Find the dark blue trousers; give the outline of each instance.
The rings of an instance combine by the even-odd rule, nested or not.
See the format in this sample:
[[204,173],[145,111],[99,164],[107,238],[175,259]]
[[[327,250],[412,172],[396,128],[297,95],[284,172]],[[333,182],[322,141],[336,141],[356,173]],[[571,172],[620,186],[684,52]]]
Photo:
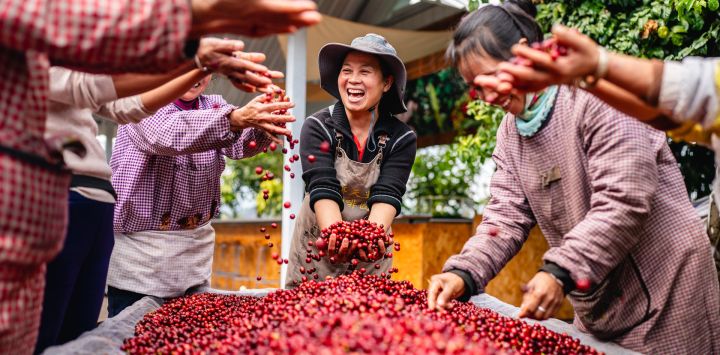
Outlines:
[[100,202],[88,199],[72,190],[69,195],[69,218],[66,237],[62,251],[47,266],[45,290],[39,335],[36,346],[35,352],[40,353],[47,347],[67,342],[76,338],[82,333],[96,327],[104,295],[109,262],[114,243],[113,226],[114,204]]

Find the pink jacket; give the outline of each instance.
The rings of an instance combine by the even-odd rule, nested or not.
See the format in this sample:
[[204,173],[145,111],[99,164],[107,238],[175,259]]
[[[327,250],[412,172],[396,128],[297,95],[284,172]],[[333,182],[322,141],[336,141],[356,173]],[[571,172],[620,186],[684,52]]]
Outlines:
[[[513,116],[508,115],[499,127],[493,159],[498,166],[491,183],[491,200],[485,209],[483,221],[461,252],[448,260],[443,270],[462,270],[469,273],[479,289],[483,288],[518,251],[527,238],[530,229],[537,223],[551,246],[543,258],[569,271],[574,280],[589,279],[596,287],[587,294],[570,293],[570,298],[576,312],[575,326],[602,339],[614,341],[627,348],[646,353],[707,354],[720,352],[720,294],[707,236],[700,220],[692,208],[677,164],[667,145],[664,134],[620,113],[586,92],[562,87],[559,91],[552,117],[534,137],[524,138],[517,133]],[[487,232],[490,226],[498,227],[501,233],[493,238]],[[555,168],[559,169],[559,174],[547,174]]]

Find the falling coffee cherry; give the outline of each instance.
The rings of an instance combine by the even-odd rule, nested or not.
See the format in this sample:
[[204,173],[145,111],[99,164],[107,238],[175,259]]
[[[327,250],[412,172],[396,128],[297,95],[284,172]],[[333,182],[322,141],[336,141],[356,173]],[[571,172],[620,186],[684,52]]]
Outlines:
[[291,170],[290,166],[289,165],[285,165],[284,168],[286,171],[290,172]]
[[315,156],[311,154],[310,156],[309,154],[307,158],[310,163],[314,163],[316,161],[316,157]]
[[286,148],[282,148],[282,150],[281,150],[283,154],[287,154],[288,150]]
[[265,234],[264,237],[266,240],[269,240],[271,236],[270,234]]
[[288,201],[286,201],[283,205],[286,209],[291,207],[291,203]]
[[296,215],[295,217],[295,214],[290,214],[289,217],[291,219],[295,219]]
[[292,157],[293,160],[295,161],[299,161],[299,156],[298,154],[294,154]]
[[269,148],[271,151],[275,151],[277,148],[277,144],[275,142],[271,142],[273,143],[270,143]]
[[257,145],[256,141],[253,140],[248,143],[248,147],[251,149],[255,149],[257,146]]
[[576,287],[578,291],[583,292],[587,292],[590,290],[591,284],[590,280],[588,279],[581,279],[576,281]]
[[491,236],[496,236],[499,234],[500,230],[497,226],[490,226],[488,229],[488,234]]
[[292,180],[295,176],[295,174],[294,173],[290,173],[290,177]]
[[261,166],[257,166],[255,169],[255,172],[257,175],[261,175],[262,174],[264,170]]
[[260,230],[260,232],[265,233],[267,229],[265,228],[267,227],[261,227]]
[[273,252],[271,255],[271,257],[274,261],[275,260],[279,258],[279,254],[277,252]]
[[262,277],[261,276],[257,276],[256,279],[257,281],[261,281],[262,279]]
[[278,224],[274,222],[272,224],[271,222],[271,227],[273,228],[277,228],[278,226]]
[[273,247],[275,245],[271,242],[270,242],[266,245],[269,247]]
[[330,151],[330,144],[328,141],[324,141],[320,144],[319,148],[322,152],[326,153]]

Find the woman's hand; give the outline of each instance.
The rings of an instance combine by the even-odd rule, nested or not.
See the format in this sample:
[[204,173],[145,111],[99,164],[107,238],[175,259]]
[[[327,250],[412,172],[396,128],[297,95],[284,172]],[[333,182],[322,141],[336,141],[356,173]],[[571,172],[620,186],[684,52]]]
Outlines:
[[[348,238],[343,238],[341,241],[335,234],[331,234],[328,243],[328,256],[332,258],[333,263],[345,263],[351,260],[350,258],[358,247],[360,241],[356,240],[351,243]],[[340,248],[337,253],[335,251],[336,247],[339,242],[340,244]]]
[[557,24],[553,29],[553,40],[568,49],[567,54],[553,59],[550,53],[540,50],[534,49],[526,45],[514,45],[512,51],[515,56],[523,58],[526,65],[521,65],[503,62],[498,65],[498,72],[508,75],[500,80],[510,84],[515,88],[522,91],[539,91],[551,85],[568,84],[578,79],[588,75],[594,74],[598,65],[599,57],[598,45],[591,39],[577,31]]
[[455,274],[448,272],[432,276],[428,292],[428,308],[432,310],[435,309],[449,309],[450,301],[459,297],[462,296],[465,291],[465,284],[462,278]]
[[562,288],[557,280],[550,274],[541,270],[533,277],[527,285],[523,299],[520,312],[518,316],[520,318],[526,317],[541,320],[545,320],[553,316],[561,306],[565,295]]
[[197,53],[197,64],[205,68],[210,71],[219,73],[228,77],[237,88],[247,92],[253,92],[257,91],[270,92],[272,84],[272,79],[282,78],[284,76],[281,72],[269,70],[266,66],[259,64],[266,60],[266,56],[262,53],[252,53],[241,52],[245,45],[242,41],[236,40],[213,38],[203,38],[200,43]]
[[233,33],[257,37],[273,34],[294,32],[299,28],[316,24],[320,22],[322,17],[317,10],[317,4],[313,1],[305,0],[191,0],[192,22],[191,36],[195,36],[213,33]]
[[282,141],[275,136],[278,135],[290,136],[291,132],[286,128],[276,125],[295,121],[294,116],[287,114],[273,114],[273,112],[281,110],[288,110],[295,105],[290,102],[264,102],[266,96],[260,95],[241,108],[236,109],[230,113],[230,122],[231,130],[235,131],[239,131],[246,128],[256,128],[262,130],[268,134],[272,140],[281,145]]

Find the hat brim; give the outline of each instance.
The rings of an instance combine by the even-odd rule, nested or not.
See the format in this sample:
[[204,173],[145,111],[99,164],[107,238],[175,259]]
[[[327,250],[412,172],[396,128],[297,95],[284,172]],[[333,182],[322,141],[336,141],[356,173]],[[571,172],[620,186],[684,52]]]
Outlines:
[[354,51],[366,53],[378,56],[389,66],[394,78],[393,88],[382,96],[387,100],[383,103],[388,105],[387,109],[393,114],[398,114],[408,111],[403,100],[407,77],[406,70],[404,64],[400,58],[391,54],[378,52],[368,49],[362,49],[339,43],[330,43],[323,46],[320,51],[318,57],[321,87],[336,99],[341,100],[337,81],[344,59],[349,52]]

